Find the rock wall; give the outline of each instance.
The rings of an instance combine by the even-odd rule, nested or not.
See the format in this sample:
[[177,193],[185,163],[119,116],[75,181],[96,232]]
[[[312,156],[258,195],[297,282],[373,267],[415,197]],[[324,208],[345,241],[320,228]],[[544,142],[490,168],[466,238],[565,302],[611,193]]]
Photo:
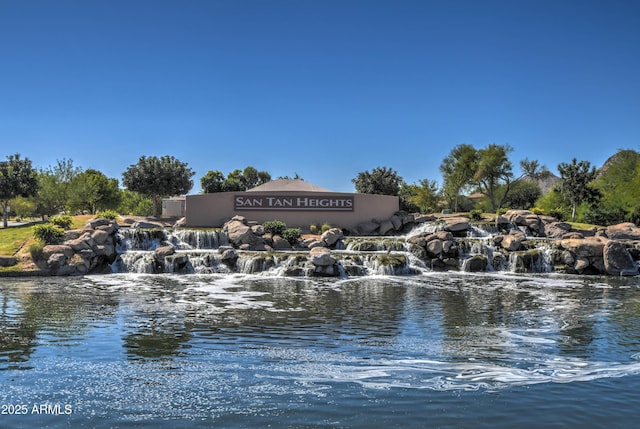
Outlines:
[[89,220],[83,229],[66,231],[65,235],[66,239],[64,243],[59,245],[48,245],[43,248],[41,260],[38,265],[45,271],[52,275],[82,275],[86,274],[111,272],[110,265],[116,260],[117,254],[116,249],[118,224],[107,219],[99,218]]

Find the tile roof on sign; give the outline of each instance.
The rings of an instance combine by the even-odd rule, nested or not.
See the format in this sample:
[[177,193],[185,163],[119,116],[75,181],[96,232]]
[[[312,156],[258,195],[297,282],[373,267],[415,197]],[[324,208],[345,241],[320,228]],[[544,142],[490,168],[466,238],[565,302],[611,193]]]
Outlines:
[[299,179],[276,179],[246,191],[247,192],[268,192],[289,191],[312,192],[333,192],[329,190]]

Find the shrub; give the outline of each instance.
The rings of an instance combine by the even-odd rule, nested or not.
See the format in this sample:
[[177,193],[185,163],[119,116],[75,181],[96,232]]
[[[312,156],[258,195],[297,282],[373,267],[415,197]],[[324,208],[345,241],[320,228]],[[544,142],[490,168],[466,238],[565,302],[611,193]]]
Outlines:
[[42,254],[44,246],[44,243],[40,241],[36,241],[30,245],[28,249],[31,256],[32,260],[36,261],[42,258]]
[[273,235],[282,235],[283,232],[287,227],[285,223],[281,221],[277,220],[271,220],[273,221],[268,221],[263,223],[263,228],[266,233],[269,233]]
[[301,231],[300,228],[286,228],[282,233],[282,237],[287,240],[291,245],[296,244],[301,235]]
[[496,212],[497,215],[502,215],[506,214],[509,210],[509,208],[499,208]]
[[545,214],[545,210],[542,208],[538,207],[534,207],[530,209],[531,212],[537,215],[543,215]]
[[35,239],[39,241],[44,244],[61,244],[64,240],[64,230],[60,227],[50,223],[46,224],[42,224],[34,226],[33,230]]
[[71,216],[67,215],[58,215],[51,217],[49,220],[50,223],[63,229],[69,229],[71,226],[73,220]]
[[471,220],[478,221],[482,220],[482,212],[479,210],[473,210],[469,212]]
[[310,233],[313,234],[317,234],[319,228],[318,227],[316,224],[311,224],[309,228]]
[[560,221],[564,221],[567,217],[567,216],[565,212],[562,208],[554,208],[556,209],[551,209],[549,212],[549,216],[556,218]]
[[99,212],[95,215],[98,217],[105,218],[113,221],[116,220],[119,215],[116,211],[112,210],[107,210]]
[[330,224],[326,223],[324,223],[321,227],[321,232],[323,233],[331,229],[333,227]]

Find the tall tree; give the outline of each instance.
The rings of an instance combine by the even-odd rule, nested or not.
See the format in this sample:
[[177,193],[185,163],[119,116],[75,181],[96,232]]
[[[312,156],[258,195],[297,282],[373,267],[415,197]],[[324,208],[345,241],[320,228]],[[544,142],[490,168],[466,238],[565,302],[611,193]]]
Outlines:
[[351,180],[355,186],[356,191],[360,193],[390,195],[397,196],[403,181],[402,177],[393,169],[385,167],[376,167],[371,172],[367,171],[358,173],[357,177]]
[[473,146],[466,144],[460,144],[452,149],[448,156],[442,162],[440,166],[440,170],[443,175],[443,192],[449,201],[453,203],[453,210],[458,212],[459,196],[464,189],[471,184],[477,168],[478,156],[478,152]]
[[200,180],[201,185],[201,189],[203,193],[209,193],[224,192],[224,183],[225,179],[224,175],[221,171],[217,170],[209,170]]
[[87,210],[94,215],[98,210],[115,209],[120,202],[121,196],[121,191],[118,185],[118,180],[114,178],[108,178],[104,173],[92,169],[88,169],[74,178],[71,185],[72,194],[70,198],[70,207],[73,209]]
[[271,180],[271,175],[265,171],[258,171],[254,166],[247,166],[244,170],[236,169],[232,171],[225,177],[222,172],[217,170],[213,171],[208,171],[201,179],[201,187],[203,193],[227,192],[247,190],[268,182]]
[[40,170],[38,174],[39,187],[39,191],[36,197],[36,201],[40,214],[47,215],[52,215],[64,210],[68,209],[68,205],[71,195],[70,187],[72,182],[82,171],[82,169],[73,165],[73,160],[64,158],[56,161],[56,166],[50,166],[45,170]]
[[[513,150],[509,145],[504,145],[490,144],[485,148],[478,150],[478,159],[477,168],[475,172],[474,179],[483,193],[486,195],[491,205],[492,210],[495,211],[502,205],[509,192],[511,183],[513,176],[512,169],[512,165],[508,158],[508,154]],[[504,191],[500,196],[496,191],[502,187]]]
[[439,193],[436,181],[425,179],[421,179],[418,184],[409,184],[403,183],[401,186],[399,195],[401,199],[401,204],[405,210],[414,211],[416,210],[422,213],[427,213],[436,211],[438,207],[439,197]]
[[161,216],[162,198],[172,196],[186,194],[193,186],[193,182],[191,179],[195,173],[189,168],[187,163],[183,163],[172,156],[166,155],[159,158],[155,156],[150,157],[142,156],[139,159],[137,164],[130,165],[127,170],[123,173],[123,184],[129,190],[138,192],[151,198],[153,202],[153,210],[154,216]]
[[37,193],[38,187],[37,174],[35,169],[33,169],[31,161],[27,158],[21,159],[20,154],[7,156],[7,161],[0,162],[0,205],[2,209],[3,217],[3,224],[4,228],[8,228],[8,208],[9,200],[18,196],[27,197],[33,196]]
[[561,178],[560,185],[560,191],[570,202],[572,206],[572,221],[575,221],[577,207],[584,202],[588,202],[595,203],[601,196],[600,191],[589,185],[597,177],[597,171],[595,167],[592,167],[589,161],[584,161],[577,162],[575,157],[570,164],[562,163],[558,165],[558,170]]

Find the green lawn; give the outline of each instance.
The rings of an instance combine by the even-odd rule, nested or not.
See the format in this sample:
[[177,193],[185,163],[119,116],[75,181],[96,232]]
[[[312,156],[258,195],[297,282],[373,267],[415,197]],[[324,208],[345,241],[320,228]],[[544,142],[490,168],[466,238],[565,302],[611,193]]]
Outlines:
[[[6,228],[0,228],[0,255],[9,256],[15,255],[15,254],[27,241],[33,237],[33,225],[25,225],[27,226],[22,226]],[[83,215],[81,216],[74,216],[71,228],[74,229],[78,229],[83,228],[87,221],[93,217],[92,215]]]
[[5,228],[0,228],[0,255],[11,256],[15,254],[23,245],[29,239],[33,236],[32,225],[24,226]]

